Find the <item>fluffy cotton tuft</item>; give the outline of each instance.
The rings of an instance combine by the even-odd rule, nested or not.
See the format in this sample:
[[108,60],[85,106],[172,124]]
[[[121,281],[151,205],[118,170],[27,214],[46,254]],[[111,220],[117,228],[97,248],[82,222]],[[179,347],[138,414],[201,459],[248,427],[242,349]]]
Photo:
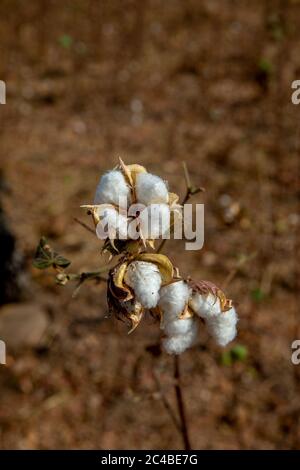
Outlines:
[[127,218],[118,212],[115,208],[111,207],[103,208],[98,208],[97,213],[101,219],[96,228],[96,233],[99,238],[103,240],[108,237],[111,239],[119,238],[120,239],[126,239],[127,237],[128,223]]
[[[192,321],[191,326],[188,332],[184,334],[180,335],[176,335],[167,337],[163,339],[162,344],[165,351],[169,354],[180,354],[190,347],[194,344],[197,336],[197,323],[194,321]],[[177,321],[183,321],[182,319]]]
[[238,319],[235,309],[232,307],[231,309],[207,320],[207,326],[209,332],[220,346],[225,346],[234,339],[237,333],[236,326]]
[[191,317],[186,319],[180,319],[168,321],[163,322],[163,328],[165,333],[169,336],[184,335],[188,333],[193,327],[193,325],[192,327],[194,321]]
[[168,285],[161,288],[160,295],[159,306],[163,312],[165,319],[173,320],[177,318],[183,311],[188,300],[189,294],[189,289],[187,285],[184,281],[179,281]]
[[121,171],[117,170],[111,170],[102,176],[96,190],[94,201],[94,204],[101,204],[105,203],[112,204],[122,207],[124,207],[131,202],[131,196],[130,189],[126,182],[125,178]]
[[153,308],[157,305],[159,298],[159,292],[162,280],[158,267],[153,263],[141,261],[135,261],[130,263],[127,269],[124,280],[126,284],[134,290],[136,298],[145,308]]
[[167,204],[169,200],[168,190],[166,185],[164,181],[159,177],[155,175],[148,173],[138,173],[136,180],[136,193],[138,202],[147,206],[150,204]]
[[221,315],[221,306],[219,298],[211,293],[207,294],[202,294],[196,293],[191,296],[189,303],[194,312],[203,319],[207,319],[211,317]]
[[141,212],[139,217],[140,225],[140,229],[142,234],[144,238],[151,239],[156,239],[165,234],[169,230],[170,226],[170,210],[168,204],[152,204],[147,207]]

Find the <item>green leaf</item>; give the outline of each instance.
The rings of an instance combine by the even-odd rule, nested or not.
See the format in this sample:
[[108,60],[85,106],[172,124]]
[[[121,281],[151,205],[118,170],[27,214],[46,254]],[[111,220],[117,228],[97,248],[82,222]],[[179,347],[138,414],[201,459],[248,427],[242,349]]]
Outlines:
[[33,262],[33,266],[39,269],[46,269],[50,267],[54,267],[58,266],[62,268],[68,267],[71,263],[70,261],[56,252],[49,246],[45,237],[42,237],[37,248],[35,256]]
[[246,346],[239,344],[237,344],[229,350],[223,352],[220,357],[220,361],[221,365],[228,367],[232,366],[234,362],[244,362],[246,359],[248,354],[248,350]]
[[240,344],[236,344],[230,351],[231,355],[234,361],[245,361],[248,355],[248,350],[246,346]]
[[229,367],[232,365],[232,359],[230,351],[224,351],[221,355],[220,359],[221,365]]
[[268,75],[272,74],[273,70],[273,66],[271,62],[268,59],[262,58],[259,63],[259,70],[265,74]]
[[73,42],[73,38],[69,35],[67,34],[63,34],[65,35],[60,36],[59,41],[60,44],[63,48],[68,49],[72,46]]
[[265,299],[265,294],[260,288],[256,288],[251,291],[251,296],[254,301],[259,302]]

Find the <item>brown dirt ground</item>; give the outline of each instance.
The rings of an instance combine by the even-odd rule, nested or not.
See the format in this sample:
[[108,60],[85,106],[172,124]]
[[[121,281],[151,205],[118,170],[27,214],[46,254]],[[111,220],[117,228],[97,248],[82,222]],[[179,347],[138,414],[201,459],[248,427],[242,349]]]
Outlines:
[[[222,283],[241,255],[258,254],[242,267],[227,289],[228,295],[236,300],[240,317],[238,343],[248,347],[247,359],[225,367],[220,360],[222,353],[202,331],[197,346],[182,356],[183,381],[193,448],[202,449],[292,449],[300,446],[299,368],[290,364],[291,342],[299,335],[298,326],[296,235],[299,225],[297,198],[299,191],[298,150],[299,108],[291,104],[291,82],[300,77],[300,1],[258,0],[117,1],[32,1],[2,0],[0,8],[0,78],[7,82],[7,104],[1,107],[1,164],[11,189],[3,203],[20,248],[26,253],[32,282],[28,294],[33,301],[47,309],[51,318],[51,341],[41,350],[25,350],[9,356],[7,367],[1,367],[0,447],[4,449],[95,448],[168,449],[181,447],[181,439],[165,411],[153,377],[153,368],[160,376],[164,392],[172,401],[172,359],[164,355],[156,356],[147,350],[159,340],[158,327],[148,320],[129,338],[123,325],[106,317],[105,286],[84,285],[77,299],[71,299],[72,288],[55,286],[52,276],[32,269],[30,260],[41,233],[47,236],[58,250],[73,260],[73,270],[96,269],[101,263],[99,241],[72,220],[74,216],[86,219],[78,205],[91,201],[100,172],[114,166],[119,155],[127,162],[138,162],[169,180],[170,188],[184,194],[181,160],[187,161],[194,181],[207,189],[193,201],[206,203],[205,248],[198,252],[184,252],[181,242],[170,242],[165,250],[185,274]],[[229,195],[237,214],[228,222],[221,203]],[[263,291],[264,299],[256,298]]]

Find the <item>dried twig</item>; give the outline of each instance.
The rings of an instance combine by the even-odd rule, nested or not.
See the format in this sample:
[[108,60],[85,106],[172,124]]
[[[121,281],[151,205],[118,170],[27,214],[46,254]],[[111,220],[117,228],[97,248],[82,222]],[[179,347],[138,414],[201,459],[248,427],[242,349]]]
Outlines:
[[95,230],[93,229],[88,225],[84,222],[79,219],[74,217],[73,220],[76,222],[88,231],[94,235],[95,235]]
[[181,423],[181,431],[185,450],[191,450],[191,445],[189,435],[186,415],[184,401],[181,386],[180,360],[180,356],[176,355],[174,357],[174,372],[175,386],[175,390],[177,405]]

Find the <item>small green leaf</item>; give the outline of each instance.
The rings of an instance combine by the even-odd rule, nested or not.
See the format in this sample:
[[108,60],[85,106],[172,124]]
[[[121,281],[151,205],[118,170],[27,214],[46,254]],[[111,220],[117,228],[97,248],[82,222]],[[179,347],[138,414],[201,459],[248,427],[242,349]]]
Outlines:
[[63,48],[68,49],[72,46],[73,42],[73,38],[69,35],[67,34],[63,34],[65,35],[60,36],[59,41],[60,44]]
[[221,365],[229,367],[232,365],[232,359],[230,351],[224,351],[221,355],[220,359]]
[[234,361],[245,361],[245,358],[246,360],[248,354],[248,350],[246,346],[240,344],[236,344],[230,351],[231,355]]
[[70,261],[57,253],[49,246],[45,237],[42,237],[37,248],[34,260],[32,265],[38,269],[46,269],[53,266],[54,267],[58,266],[64,268],[68,267],[71,263]]
[[273,72],[273,66],[271,62],[268,59],[262,58],[259,63],[258,66],[259,66],[259,70],[264,73],[264,74],[269,75]]
[[251,296],[254,301],[259,302],[265,299],[265,294],[260,288],[256,288],[251,291]]

